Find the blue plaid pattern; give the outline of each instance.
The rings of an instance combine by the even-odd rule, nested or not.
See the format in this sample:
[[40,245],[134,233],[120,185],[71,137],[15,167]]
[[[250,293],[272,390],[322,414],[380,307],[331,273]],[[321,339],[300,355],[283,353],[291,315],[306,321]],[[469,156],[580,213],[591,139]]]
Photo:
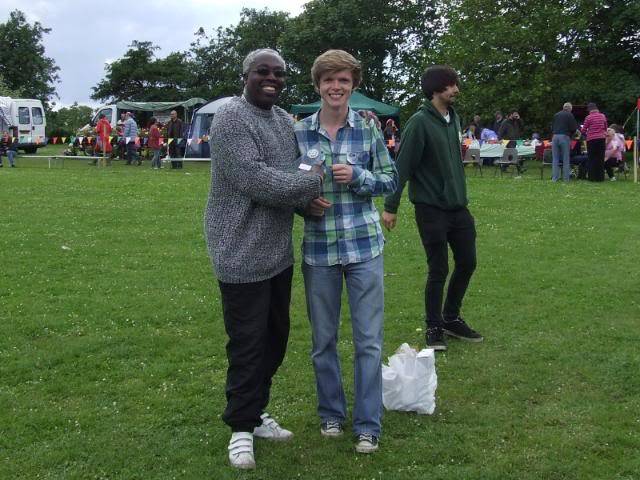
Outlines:
[[[319,125],[319,112],[296,123],[295,130],[300,156],[300,163],[321,163],[326,168],[322,194],[332,204],[323,217],[305,216],[304,237],[302,251],[305,264],[321,266],[342,265],[367,261],[381,254],[384,244],[379,214],[373,203],[372,197],[393,193],[397,186],[397,171],[385,145],[382,134],[372,121],[368,123],[350,108],[346,123],[337,133],[335,142],[331,140],[329,134]],[[350,164],[353,169],[353,181],[347,185],[334,183],[330,167],[334,164]]]

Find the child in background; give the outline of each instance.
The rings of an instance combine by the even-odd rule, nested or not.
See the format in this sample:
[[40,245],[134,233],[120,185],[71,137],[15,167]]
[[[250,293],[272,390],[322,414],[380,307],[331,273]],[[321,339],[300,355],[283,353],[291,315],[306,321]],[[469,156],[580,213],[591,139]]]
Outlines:
[[152,151],[153,155],[151,164],[153,169],[161,169],[160,150],[160,132],[158,127],[156,118],[152,117],[150,120],[150,124],[148,142],[149,147]]

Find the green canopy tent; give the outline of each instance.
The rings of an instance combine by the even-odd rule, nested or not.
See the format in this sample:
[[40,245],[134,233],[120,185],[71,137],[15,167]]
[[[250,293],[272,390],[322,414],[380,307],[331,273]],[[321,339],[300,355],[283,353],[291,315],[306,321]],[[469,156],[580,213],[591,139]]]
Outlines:
[[[398,117],[400,110],[398,107],[388,105],[370,98],[356,91],[352,93],[349,103],[350,107],[355,110],[367,110],[372,111],[377,115],[383,117]],[[308,104],[297,104],[291,106],[291,114],[311,114],[317,112],[320,108],[320,101],[319,101]]]

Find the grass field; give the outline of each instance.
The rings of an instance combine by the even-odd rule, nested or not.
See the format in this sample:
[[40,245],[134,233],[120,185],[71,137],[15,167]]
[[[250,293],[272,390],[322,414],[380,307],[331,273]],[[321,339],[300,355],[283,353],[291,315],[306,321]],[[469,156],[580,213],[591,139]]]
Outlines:
[[[449,351],[437,356],[438,385],[436,413],[430,417],[386,411],[380,452],[370,456],[355,455],[349,434],[334,442],[321,438],[315,411],[315,389],[309,357],[310,337],[298,264],[294,280],[291,338],[287,357],[275,380],[270,412],[297,435],[291,444],[256,443],[258,470],[244,474],[227,467],[226,448],[229,434],[219,417],[224,406],[225,342],[218,291],[209,265],[202,230],[202,214],[208,190],[208,165],[187,165],[182,172],[116,164],[109,168],[89,167],[85,161],[68,161],[49,170],[45,161],[18,158],[18,169],[0,169],[0,479],[515,479],[640,479],[640,187],[630,181],[558,184],[540,180],[538,171],[532,167],[522,179],[496,178],[488,170],[483,178],[468,173],[469,194],[478,229],[478,267],[465,300],[463,316],[487,338],[483,344],[473,345],[451,341]],[[385,359],[403,342],[423,345],[423,289],[425,262],[409,203],[404,200],[397,229],[387,235]],[[341,342],[349,399],[352,395],[352,350],[348,309],[344,309]],[[300,240],[300,221],[296,222],[296,245]]]

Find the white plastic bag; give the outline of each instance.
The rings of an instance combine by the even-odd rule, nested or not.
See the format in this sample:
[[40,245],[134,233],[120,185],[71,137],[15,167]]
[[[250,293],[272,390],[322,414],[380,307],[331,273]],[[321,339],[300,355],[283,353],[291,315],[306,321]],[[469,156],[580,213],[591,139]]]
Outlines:
[[435,368],[435,357],[433,349],[424,349],[419,352],[410,347],[407,343],[403,343],[396,352],[389,359],[389,367],[383,364],[382,370],[383,403],[386,410],[414,411],[420,414],[432,414],[435,409],[435,393],[437,386],[437,376]]

